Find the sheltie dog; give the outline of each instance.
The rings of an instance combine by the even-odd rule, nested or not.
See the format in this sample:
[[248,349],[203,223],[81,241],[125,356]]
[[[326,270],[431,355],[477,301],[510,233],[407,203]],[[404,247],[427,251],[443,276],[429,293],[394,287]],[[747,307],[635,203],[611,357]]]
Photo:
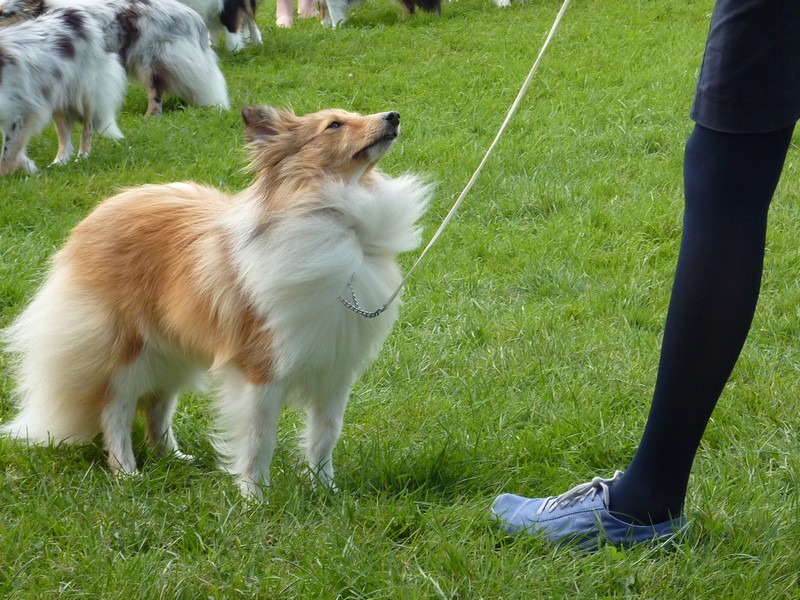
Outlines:
[[194,106],[230,108],[226,83],[218,65],[217,57],[209,43],[208,31],[201,17],[194,10],[175,0],[0,0],[0,10],[9,15],[24,17],[37,17],[52,9],[79,6],[97,18],[105,31],[107,49],[117,52],[127,72],[138,79],[148,92],[148,116],[162,113],[163,94],[167,93],[176,94]]
[[236,476],[243,495],[258,497],[268,482],[279,411],[287,401],[296,401],[307,411],[306,458],[315,483],[333,485],[332,451],[340,435],[347,398],[355,379],[377,353],[398,316],[395,302],[372,320],[351,311],[339,300],[348,287],[363,306],[378,306],[387,299],[402,279],[395,255],[418,247],[421,238],[417,222],[425,209],[431,189],[414,176],[386,177],[374,168],[399,133],[399,114],[392,112],[364,116],[339,110],[326,110],[300,117],[276,108],[252,106],[242,110],[255,176],[252,185],[234,196],[190,182],[134,188],[103,201],[73,232],[55,258],[44,283],[29,305],[3,335],[8,351],[16,354],[15,373],[20,412],[1,432],[35,442],[87,440],[101,432],[111,471],[131,474],[137,469],[130,434],[138,406],[145,414],[147,439],[157,453],[180,455],[171,426],[179,392],[209,369],[218,380],[218,447],[225,467]]
[[225,37],[225,46],[228,51],[237,51],[243,49],[247,43],[258,45],[262,44],[262,36],[256,21],[256,15],[257,5],[256,0],[179,0],[201,15],[209,31],[212,44],[216,46],[221,32]]
[[[126,83],[125,73],[116,55],[106,51],[102,31],[92,16],[76,7],[52,12],[30,21],[15,22],[0,29],[0,128],[3,134],[2,153],[0,157],[0,176],[21,168],[29,174],[37,171],[36,163],[27,156],[27,147],[31,138],[43,130],[51,118],[55,121],[59,147],[53,164],[65,164],[72,156],[71,128],[74,121],[81,120],[83,127],[79,151],[80,158],[88,156],[94,131],[111,138],[123,138],[115,120],[124,99]],[[11,22],[0,6],[0,23]]]
[[[321,22],[324,26],[334,28],[346,22],[350,8],[364,1],[362,0],[319,0]],[[408,17],[416,12],[417,7],[426,12],[435,12],[441,16],[441,0],[399,0],[405,16]]]

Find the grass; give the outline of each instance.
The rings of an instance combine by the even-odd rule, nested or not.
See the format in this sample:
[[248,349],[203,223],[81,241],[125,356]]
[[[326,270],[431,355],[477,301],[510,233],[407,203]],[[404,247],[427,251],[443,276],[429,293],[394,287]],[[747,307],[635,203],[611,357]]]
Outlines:
[[[793,148],[773,207],[763,292],[750,339],[704,438],[690,484],[688,537],[674,551],[607,548],[590,556],[570,549],[553,550],[536,539],[503,537],[487,523],[486,507],[499,491],[551,494],[626,465],[634,452],[648,409],[680,233],[682,146],[691,128],[688,112],[713,2],[590,0],[572,5],[517,116],[454,223],[407,287],[400,320],[378,360],[356,384],[336,456],[339,494],[314,494],[302,474],[294,440],[300,425],[296,413],[283,416],[269,502],[255,506],[242,502],[231,479],[215,469],[206,396],[185,397],[175,429],[184,449],[198,457],[192,466],[153,458],[145,452],[140,429],[136,434],[142,478],[116,480],[107,472],[98,446],[31,449],[0,439],[0,597],[202,598],[517,598],[586,597],[703,598],[800,598],[800,400],[797,393],[800,362],[797,150]],[[403,115],[402,139],[383,165],[387,172],[419,171],[437,185],[436,197],[424,223],[430,235],[468,180],[501,123],[559,8],[558,0],[528,0],[501,11],[487,0],[445,2],[442,19],[423,14],[405,22],[397,5],[377,0],[357,8],[349,24],[333,33],[305,20],[289,31],[273,28],[274,3],[265,2],[259,15],[266,43],[220,59],[235,107],[266,102],[306,112],[333,105],[367,113],[395,109]],[[0,326],[8,323],[35,291],[49,256],[93,205],[122,186],[190,179],[233,190],[246,185],[239,115],[188,108],[173,99],[160,119],[144,119],[145,93],[133,85],[120,118],[124,142],[97,141],[91,160],[27,177],[16,175],[0,179]],[[41,167],[55,156],[54,133],[34,138],[30,153]],[[0,420],[11,415],[10,382],[0,376]]]

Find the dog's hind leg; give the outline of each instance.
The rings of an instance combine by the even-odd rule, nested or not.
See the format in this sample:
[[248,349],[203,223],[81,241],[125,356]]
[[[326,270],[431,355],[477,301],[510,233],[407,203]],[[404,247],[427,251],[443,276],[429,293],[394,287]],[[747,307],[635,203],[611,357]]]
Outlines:
[[101,427],[105,449],[107,453],[108,466],[115,475],[132,475],[137,474],[136,463],[132,445],[132,429],[137,407],[136,397],[132,396],[126,385],[110,386],[108,401],[101,412]]
[[58,149],[57,154],[52,164],[55,165],[65,165],[71,157],[74,149],[72,144],[71,135],[71,122],[62,112],[57,112],[53,114],[53,119],[56,130],[58,141]]
[[154,87],[148,88],[148,107],[146,113],[147,116],[157,116],[162,114],[163,110],[163,104],[162,93]]
[[148,92],[148,107],[146,113],[147,116],[157,116],[163,113],[163,95],[168,86],[163,71],[158,64],[153,64],[148,70],[148,74],[144,82]]
[[106,402],[101,413],[100,424],[107,456],[108,464],[114,474],[136,474],[136,463],[132,445],[132,430],[139,399],[152,394],[157,387],[157,370],[163,363],[164,357],[146,347],[137,354],[133,361],[118,369],[109,382],[106,388]]
[[183,460],[192,461],[193,457],[180,452],[172,427],[172,422],[178,400],[178,394],[151,394],[144,397],[140,400],[139,405],[145,415],[147,423],[147,439],[157,456],[173,456]]
[[81,139],[78,154],[78,159],[88,158],[91,149],[93,133],[93,121],[91,115],[91,108],[87,102],[84,102],[83,113]]

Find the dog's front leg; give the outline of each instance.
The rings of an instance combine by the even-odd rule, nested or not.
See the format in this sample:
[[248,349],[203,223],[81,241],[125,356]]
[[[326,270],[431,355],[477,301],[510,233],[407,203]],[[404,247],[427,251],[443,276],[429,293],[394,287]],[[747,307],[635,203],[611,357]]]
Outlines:
[[275,450],[279,413],[285,402],[287,390],[283,383],[273,382],[262,384],[248,382],[238,372],[229,374],[224,378],[219,410],[223,441],[220,449],[228,471],[237,476],[241,493],[247,498],[260,499],[269,483],[270,464]]
[[345,409],[348,399],[351,385],[349,381],[347,386],[329,395],[321,395],[313,400],[307,411],[307,421],[304,436],[307,463],[314,487],[320,486],[335,489],[334,481],[333,450],[341,434]]
[[55,165],[66,165],[73,153],[73,147],[71,139],[71,122],[62,112],[57,112],[53,114],[53,119],[56,130],[58,141],[58,149],[57,154],[52,164]]
[[225,32],[225,43],[226,49],[230,52],[237,52],[243,49],[245,46],[244,40],[242,35],[240,31],[231,32],[226,29]]
[[249,43],[256,45],[261,45],[263,41],[262,35],[255,19],[248,16],[247,18],[247,22],[249,33]]
[[26,172],[30,174],[36,173],[37,169],[34,161],[28,158],[26,154],[27,150],[27,144],[35,128],[31,118],[12,121],[4,132],[4,137],[2,149],[0,156],[0,175],[5,175],[15,171],[19,166]]

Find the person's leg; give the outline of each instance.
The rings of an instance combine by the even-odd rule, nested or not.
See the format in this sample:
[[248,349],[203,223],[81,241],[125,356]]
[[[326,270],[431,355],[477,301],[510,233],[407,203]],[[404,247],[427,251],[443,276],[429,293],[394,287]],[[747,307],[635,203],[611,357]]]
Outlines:
[[[597,478],[558,497],[530,499],[510,494],[499,495],[492,507],[493,518],[508,532],[539,532],[552,541],[578,537],[592,543],[602,537],[613,543],[630,543],[671,536],[684,522],[681,514],[690,470],[698,445],[715,405],[739,355],[751,323],[759,293],[764,253],[768,207],[778,182],[794,127],[763,134],[730,134],[717,132],[697,125],[687,142],[684,166],[686,204],[683,234],[664,336],[661,357],[652,405],[641,443],[628,470],[609,479]],[[631,522],[657,525],[630,527]]]
[[292,0],[276,0],[276,25],[285,28],[291,28],[293,24],[293,5]]
[[656,386],[647,424],[635,457],[622,478],[610,488],[610,510],[642,522],[659,522],[681,514],[691,466],[708,420],[739,355],[750,327],[760,288],[764,254],[768,208],[780,175],[794,127],[763,134],[727,134],[697,126],[687,142],[684,163],[685,209],[682,243],[669,307]]
[[300,17],[305,18],[309,18],[318,16],[318,11],[316,7],[316,0],[299,0],[298,5],[298,13]]

